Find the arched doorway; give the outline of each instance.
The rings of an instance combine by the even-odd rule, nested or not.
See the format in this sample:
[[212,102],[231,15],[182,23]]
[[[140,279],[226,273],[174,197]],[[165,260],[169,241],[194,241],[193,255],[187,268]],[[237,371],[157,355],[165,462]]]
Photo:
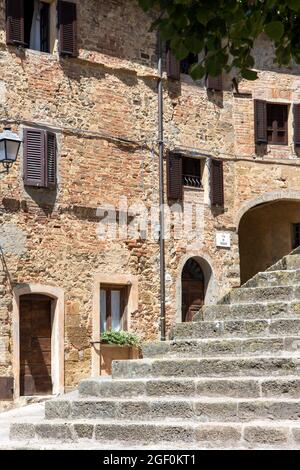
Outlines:
[[260,204],[250,209],[242,216],[239,226],[239,243],[240,263],[241,283],[244,283],[259,272],[267,269],[293,250],[299,244],[300,236],[300,201],[284,200],[277,200]]
[[36,294],[28,294],[20,297],[20,395],[24,396],[45,395],[52,394],[51,363],[51,356],[52,330],[54,306],[54,299],[46,295]]
[[181,281],[182,285],[182,322],[189,322],[193,320],[193,317],[199,310],[204,303],[205,288],[205,284],[204,275],[201,267],[195,258],[191,258],[186,262],[182,271]]

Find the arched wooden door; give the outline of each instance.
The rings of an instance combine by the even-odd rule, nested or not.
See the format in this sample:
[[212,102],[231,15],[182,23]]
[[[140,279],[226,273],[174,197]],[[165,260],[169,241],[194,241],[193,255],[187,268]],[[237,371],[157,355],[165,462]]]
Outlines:
[[20,395],[24,396],[52,394],[51,363],[51,342],[52,318],[51,311],[52,299],[44,295],[34,294],[25,295],[20,298]]
[[199,310],[204,303],[204,277],[203,272],[199,264],[195,259],[191,258],[185,265],[182,272],[182,322],[191,322],[193,319],[193,317]]

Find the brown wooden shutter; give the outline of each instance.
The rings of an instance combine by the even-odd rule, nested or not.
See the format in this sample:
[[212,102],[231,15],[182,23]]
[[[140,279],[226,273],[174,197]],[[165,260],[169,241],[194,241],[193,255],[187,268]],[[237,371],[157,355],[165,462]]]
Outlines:
[[24,0],[6,0],[6,43],[10,45],[25,45],[24,42]]
[[293,108],[293,115],[294,121],[293,125],[294,137],[294,145],[298,147],[299,145],[300,147],[300,104],[295,104]]
[[78,57],[77,42],[77,18],[76,3],[66,1],[58,0],[58,14],[59,36],[59,51],[61,56]]
[[224,206],[224,183],[223,166],[223,162],[219,160],[212,160],[211,163],[211,204],[214,206]]
[[178,61],[172,53],[169,47],[167,49],[166,63],[167,69],[167,74],[168,78],[171,78],[176,80],[180,80],[180,61]]
[[46,186],[46,176],[45,153],[45,131],[37,129],[24,129],[24,184],[29,186],[44,187]]
[[47,165],[46,172],[46,186],[50,188],[56,186],[56,179],[57,155],[56,138],[55,134],[48,132],[46,136],[46,167]]
[[176,154],[169,152],[167,154],[167,191],[169,199],[182,199],[182,159],[181,155]]
[[255,100],[254,103],[254,108],[255,130],[255,140],[256,144],[266,144],[267,142],[267,121],[266,102],[261,100]]
[[13,399],[14,385],[14,378],[12,377],[0,377],[0,401],[3,400],[11,400]]
[[223,89],[222,75],[215,77],[208,75],[206,79],[206,85],[207,89],[217,91],[222,91]]

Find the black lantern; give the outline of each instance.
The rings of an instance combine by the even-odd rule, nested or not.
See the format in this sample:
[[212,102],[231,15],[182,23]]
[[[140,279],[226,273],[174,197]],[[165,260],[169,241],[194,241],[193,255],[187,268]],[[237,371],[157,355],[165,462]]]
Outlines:
[[0,135],[0,161],[5,168],[7,173],[15,161],[16,161],[20,146],[21,142],[22,142],[18,135],[12,132],[10,128],[4,128],[4,131]]

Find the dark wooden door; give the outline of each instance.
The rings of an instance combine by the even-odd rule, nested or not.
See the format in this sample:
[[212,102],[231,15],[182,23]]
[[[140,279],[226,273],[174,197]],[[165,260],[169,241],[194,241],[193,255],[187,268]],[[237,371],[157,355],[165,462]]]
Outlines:
[[39,295],[30,295],[21,297],[20,302],[20,392],[22,396],[52,394],[51,365],[51,299],[45,296]]
[[193,316],[199,311],[201,307],[204,303],[204,282],[197,280],[182,280],[182,322],[190,322],[193,320]]

